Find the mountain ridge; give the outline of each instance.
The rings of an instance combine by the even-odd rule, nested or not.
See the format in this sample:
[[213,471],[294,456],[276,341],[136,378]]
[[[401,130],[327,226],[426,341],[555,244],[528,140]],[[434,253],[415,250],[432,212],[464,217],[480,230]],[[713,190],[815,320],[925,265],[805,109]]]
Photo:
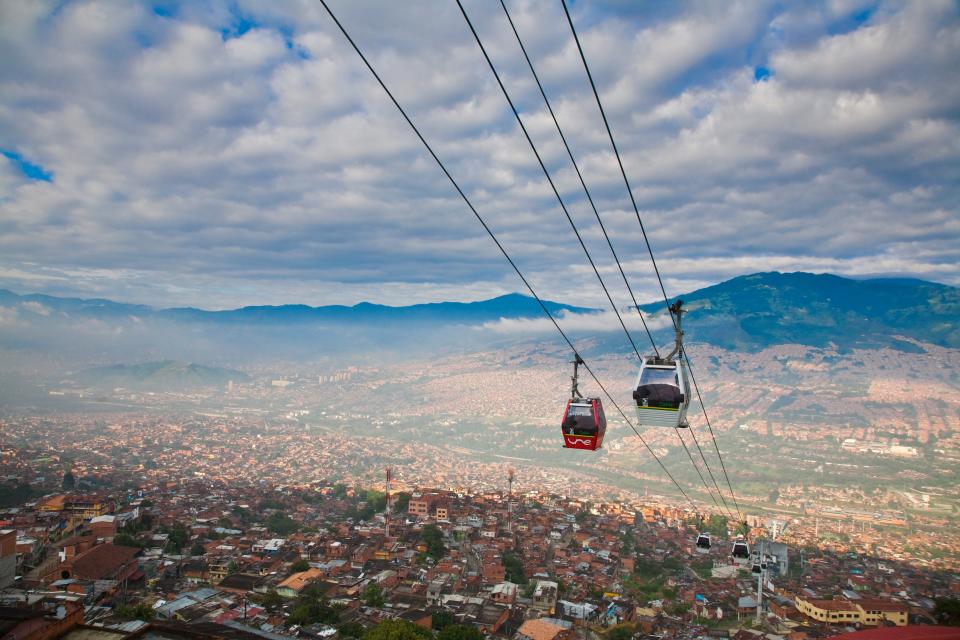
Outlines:
[[[14,320],[0,326],[0,348],[94,352],[94,346],[108,345],[107,351],[116,352],[122,347],[155,361],[160,358],[192,359],[197,348],[218,362],[219,355],[298,358],[335,354],[378,354],[483,347],[495,339],[483,328],[501,319],[542,318],[542,309],[535,299],[516,293],[473,302],[436,302],[393,307],[364,301],[351,306],[263,305],[214,312],[190,307],[162,309],[102,299],[61,298],[40,294],[20,295],[0,289],[0,306],[12,307]],[[960,288],[911,278],[851,279],[829,274],[764,272],[740,276],[678,296],[686,301],[685,330],[688,342],[704,342],[732,350],[756,351],[779,343],[843,349],[887,347],[906,352],[923,352],[917,342],[960,349]],[[590,334],[601,352],[620,353],[625,341],[615,321],[598,329],[564,328],[581,339]],[[545,300],[544,305],[564,324],[563,314],[592,314],[601,310]],[[666,313],[663,301],[640,305],[647,314],[661,317]],[[672,332],[662,328],[654,334],[660,344],[672,341]],[[543,323],[534,332],[553,330]]]

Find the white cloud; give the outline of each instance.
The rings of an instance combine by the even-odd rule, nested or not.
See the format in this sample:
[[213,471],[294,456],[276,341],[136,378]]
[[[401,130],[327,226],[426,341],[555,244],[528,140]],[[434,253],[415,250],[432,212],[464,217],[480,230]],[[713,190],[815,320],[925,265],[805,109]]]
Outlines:
[[50,309],[41,303],[34,301],[20,302],[20,308],[24,309],[34,314],[42,316],[49,316],[51,312]]
[[[317,3],[187,3],[172,17],[156,15],[148,4],[89,1],[57,6],[40,2],[0,2],[0,141],[55,175],[52,183],[27,180],[11,160],[0,161],[0,286],[70,295],[98,295],[166,306],[189,303],[219,307],[270,302],[356,302],[361,297],[392,303],[491,296],[523,287]],[[648,230],[672,293],[747,271],[770,268],[836,271],[847,275],[911,275],[960,282],[960,174],[960,18],[954,2],[882,4],[864,21],[853,17],[868,6],[854,1],[776,8],[762,2],[651,7],[579,2],[573,10]],[[417,3],[336,2],[332,5],[543,296],[602,308],[606,301],[455,6]],[[559,6],[518,0],[508,3],[533,57],[641,302],[659,297],[644,260],[645,246]],[[502,14],[496,5],[472,1],[467,4],[598,263],[619,291],[605,246]],[[771,78],[755,82],[755,66],[770,68]],[[254,27],[236,34],[239,13]]]
[[[561,311],[555,314],[558,323],[564,331],[572,333],[582,332],[597,333],[623,331],[617,316],[611,311],[592,313],[576,313]],[[550,319],[544,316],[535,318],[502,318],[495,322],[485,323],[478,328],[501,334],[519,334],[524,335],[551,334],[557,331]],[[619,314],[641,349],[645,340],[643,325],[635,310],[623,309]],[[670,319],[664,312],[655,316],[645,316],[647,327],[652,331],[670,326]]]

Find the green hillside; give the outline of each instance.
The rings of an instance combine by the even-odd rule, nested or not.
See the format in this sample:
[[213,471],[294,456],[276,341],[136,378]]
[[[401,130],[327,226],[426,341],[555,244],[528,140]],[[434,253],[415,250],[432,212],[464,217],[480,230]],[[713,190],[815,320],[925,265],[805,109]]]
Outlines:
[[[905,338],[960,349],[960,290],[954,287],[914,279],[884,279],[854,280],[826,274],[772,272],[743,276],[681,296],[689,312],[685,318],[687,338],[728,348],[754,350],[777,344],[794,343],[821,347],[833,344],[841,349],[890,347],[905,351],[921,351],[915,345],[900,338]],[[665,312],[663,303],[644,305],[644,310],[658,315]]]

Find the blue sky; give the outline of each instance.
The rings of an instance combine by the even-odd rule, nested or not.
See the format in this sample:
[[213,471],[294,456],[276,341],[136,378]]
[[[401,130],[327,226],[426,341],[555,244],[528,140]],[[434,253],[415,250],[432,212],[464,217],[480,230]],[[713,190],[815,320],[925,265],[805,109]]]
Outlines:
[[[162,306],[234,307],[247,304],[380,302],[389,304],[486,298],[523,287],[316,2],[251,0],[164,3],[0,1],[0,288],[59,295],[98,296]],[[960,285],[960,19],[956,2],[739,2],[645,3],[580,1],[572,8],[669,292],[678,293],[744,273],[768,270],[830,272],[852,276],[907,275]],[[332,6],[536,286],[546,297],[602,307],[602,292],[454,3],[331,0]],[[657,290],[638,228],[558,2],[508,2],[641,301],[657,299]],[[473,0],[465,3],[618,301],[628,298],[499,5]]]

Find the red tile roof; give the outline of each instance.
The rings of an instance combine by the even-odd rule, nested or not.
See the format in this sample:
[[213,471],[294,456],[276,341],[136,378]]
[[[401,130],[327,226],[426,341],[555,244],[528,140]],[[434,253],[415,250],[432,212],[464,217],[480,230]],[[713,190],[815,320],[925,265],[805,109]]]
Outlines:
[[94,547],[77,556],[73,563],[72,577],[85,579],[96,580],[112,576],[139,553],[140,549],[133,547],[117,546],[109,543],[105,543]]

